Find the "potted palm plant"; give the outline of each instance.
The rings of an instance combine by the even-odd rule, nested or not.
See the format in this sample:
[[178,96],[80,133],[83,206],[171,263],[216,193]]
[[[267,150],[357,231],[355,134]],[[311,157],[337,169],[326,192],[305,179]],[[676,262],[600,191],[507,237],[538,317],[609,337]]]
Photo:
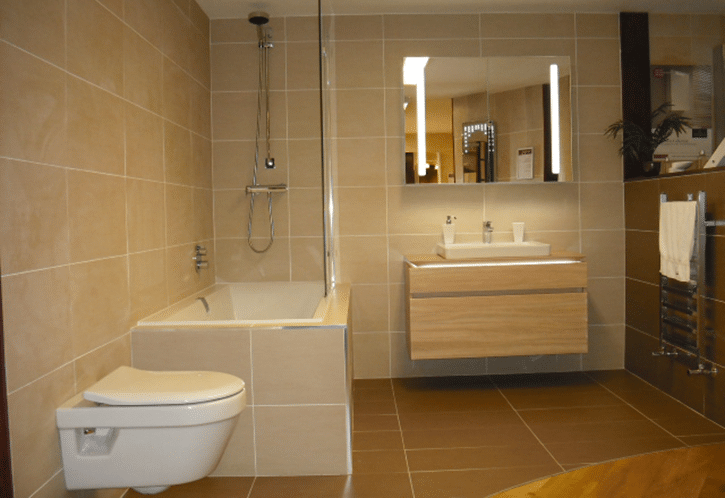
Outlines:
[[605,134],[613,139],[617,138],[622,131],[622,145],[619,151],[620,155],[630,160],[640,163],[646,173],[655,175],[659,173],[660,162],[653,162],[653,155],[657,147],[669,139],[673,132],[678,136],[691,126],[690,119],[676,112],[668,111],[672,104],[664,103],[657,108],[651,115],[650,122],[657,125],[651,130],[647,130],[632,122],[624,120],[619,120],[611,125],[605,130]]

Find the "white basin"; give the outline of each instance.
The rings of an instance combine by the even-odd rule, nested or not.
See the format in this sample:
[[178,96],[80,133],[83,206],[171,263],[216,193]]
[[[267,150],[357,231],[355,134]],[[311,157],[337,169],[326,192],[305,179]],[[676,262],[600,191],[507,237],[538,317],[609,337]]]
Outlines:
[[532,241],[518,242],[499,242],[485,243],[481,242],[461,243],[454,243],[450,244],[440,243],[437,246],[437,254],[447,259],[468,259],[481,258],[504,257],[547,256],[550,254],[550,244]]

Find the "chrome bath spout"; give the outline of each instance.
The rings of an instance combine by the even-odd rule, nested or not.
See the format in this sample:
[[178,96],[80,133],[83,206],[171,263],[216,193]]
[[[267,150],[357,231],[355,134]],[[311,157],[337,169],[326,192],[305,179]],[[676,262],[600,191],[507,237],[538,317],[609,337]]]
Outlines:
[[208,314],[210,313],[210,307],[205,297],[198,297],[197,300],[201,301],[205,309],[207,315]]

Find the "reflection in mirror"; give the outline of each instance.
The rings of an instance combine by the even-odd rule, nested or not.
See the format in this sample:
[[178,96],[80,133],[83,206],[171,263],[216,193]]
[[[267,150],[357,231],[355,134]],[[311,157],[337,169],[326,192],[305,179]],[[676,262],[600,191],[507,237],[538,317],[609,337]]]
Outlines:
[[[572,180],[570,69],[569,57],[530,57],[446,58],[426,58],[417,80],[404,76],[404,87],[406,143],[406,183],[444,183],[568,181]],[[419,161],[424,153],[425,161]]]

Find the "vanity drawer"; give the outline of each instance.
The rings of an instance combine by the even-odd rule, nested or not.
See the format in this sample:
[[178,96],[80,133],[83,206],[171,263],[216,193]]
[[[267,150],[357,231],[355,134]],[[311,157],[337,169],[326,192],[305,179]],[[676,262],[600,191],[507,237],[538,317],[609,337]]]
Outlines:
[[409,300],[409,319],[408,342],[411,359],[460,358],[579,353],[587,352],[587,292],[560,293],[501,295],[482,295],[418,298]]
[[408,267],[409,293],[416,294],[458,292],[503,291],[579,288],[587,288],[587,262],[567,262],[561,263],[516,264],[480,266],[451,266],[443,268],[430,266]]

